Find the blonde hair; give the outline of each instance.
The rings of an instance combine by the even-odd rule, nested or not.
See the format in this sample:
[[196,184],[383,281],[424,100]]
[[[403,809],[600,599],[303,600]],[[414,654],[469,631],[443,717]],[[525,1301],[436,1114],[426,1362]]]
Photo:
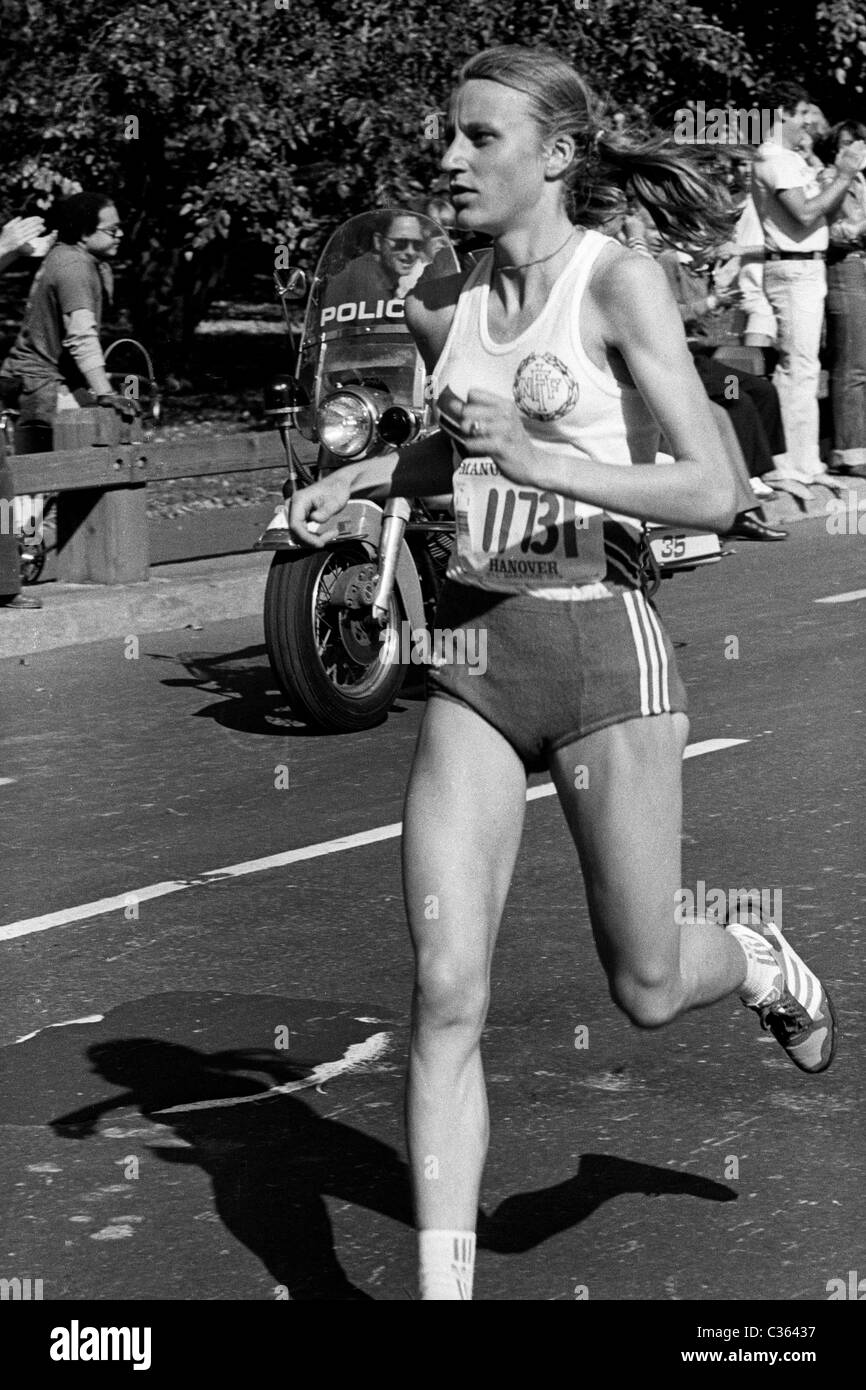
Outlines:
[[458,86],[474,79],[494,81],[523,93],[529,100],[530,110],[545,144],[566,133],[576,142],[575,155],[563,178],[566,209],[570,219],[588,225],[602,225],[621,207],[623,193],[636,199],[646,208],[663,237],[698,247],[712,246],[730,235],[737,217],[726,190],[703,173],[695,156],[663,138],[637,138],[603,129],[603,107],[573,67],[550,49],[505,45],[481,51],[465,64],[458,75]]

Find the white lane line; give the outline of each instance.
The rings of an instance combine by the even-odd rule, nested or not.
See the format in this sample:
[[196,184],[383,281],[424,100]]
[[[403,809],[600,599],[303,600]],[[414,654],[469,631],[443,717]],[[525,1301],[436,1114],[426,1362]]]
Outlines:
[[196,880],[157,883],[142,889],[89,903],[0,927],[0,941],[69,924],[122,909],[133,903],[139,903],[190,887]]
[[[122,910],[129,906],[188,889],[285,866],[399,837],[402,831],[402,821],[358,833],[205,872],[195,878],[167,881],[74,907],[0,926],[0,942]],[[747,743],[748,739],[712,739],[690,745],[685,749],[684,760]],[[530,801],[556,794],[552,783],[528,790],[526,798]]]
[[271,1087],[258,1093],[202,1101],[162,1108],[148,1113],[162,1115],[191,1112],[216,1108],[224,1108],[261,1101],[275,1096],[291,1094],[300,1090],[318,1086],[337,1076],[364,1068],[379,1060],[390,1049],[391,1033],[381,1032],[372,1035],[363,1042],[349,1045],[342,1057],[336,1060],[317,1065],[308,1077]]
[[866,598],[866,589],[850,591],[814,600],[815,603],[823,604],[836,603],[845,603],[857,601]]
[[49,1028],[57,1028],[89,1023],[100,1022],[105,1018],[101,1013],[74,1019],[46,1025],[14,1040],[14,1044],[19,1044],[27,1041],[35,1037]]
[[5,785],[9,785],[14,783],[18,780],[16,778],[6,777],[0,777],[0,786]]
[[237,877],[335,853],[398,837],[402,831],[402,821],[363,832],[249,861],[245,861],[222,869],[204,872],[199,880],[191,880],[190,885],[218,881],[223,878]]
[[706,740],[690,745],[686,749],[683,756],[684,760],[718,751],[724,750],[731,747],[748,743],[750,739],[736,738],[720,738]]

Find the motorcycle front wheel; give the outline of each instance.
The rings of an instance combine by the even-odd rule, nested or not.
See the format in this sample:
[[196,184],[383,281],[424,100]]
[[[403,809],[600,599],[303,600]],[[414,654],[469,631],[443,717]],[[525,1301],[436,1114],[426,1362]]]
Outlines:
[[[264,609],[265,641],[271,668],[294,711],[317,726],[342,733],[370,728],[385,717],[403,682],[408,667],[395,659],[384,660],[379,626],[373,622],[369,609],[350,609],[333,605],[330,600],[337,581],[347,568],[369,563],[369,556],[361,544],[349,544],[297,558],[278,551],[274,555],[267,582]],[[403,614],[395,591],[391,597],[387,626],[399,632]]]

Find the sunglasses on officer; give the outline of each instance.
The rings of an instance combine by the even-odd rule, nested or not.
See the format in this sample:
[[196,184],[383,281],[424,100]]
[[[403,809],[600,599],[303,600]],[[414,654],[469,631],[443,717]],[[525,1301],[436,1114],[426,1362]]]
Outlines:
[[383,236],[383,240],[387,242],[394,251],[403,251],[411,249],[419,252],[423,250],[425,243],[424,239],[419,239],[407,237],[397,237]]

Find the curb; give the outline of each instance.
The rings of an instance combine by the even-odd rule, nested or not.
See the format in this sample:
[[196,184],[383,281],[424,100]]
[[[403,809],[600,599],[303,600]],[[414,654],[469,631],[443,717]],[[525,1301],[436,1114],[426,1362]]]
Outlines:
[[36,592],[45,606],[39,610],[0,613],[0,658],[24,657],[57,648],[156,631],[168,630],[236,618],[250,617],[262,614],[266,580],[271,558],[268,553],[258,553],[158,567],[146,583],[112,586],[53,584],[39,585],[29,592]]
[[[830,479],[834,488],[818,482],[809,485],[808,490],[811,494],[809,500],[782,490],[776,491],[773,499],[762,499],[762,513],[770,526],[783,526],[795,522],[827,517],[841,505],[852,513],[866,509],[866,478],[835,475]],[[835,488],[841,489],[841,498]]]

